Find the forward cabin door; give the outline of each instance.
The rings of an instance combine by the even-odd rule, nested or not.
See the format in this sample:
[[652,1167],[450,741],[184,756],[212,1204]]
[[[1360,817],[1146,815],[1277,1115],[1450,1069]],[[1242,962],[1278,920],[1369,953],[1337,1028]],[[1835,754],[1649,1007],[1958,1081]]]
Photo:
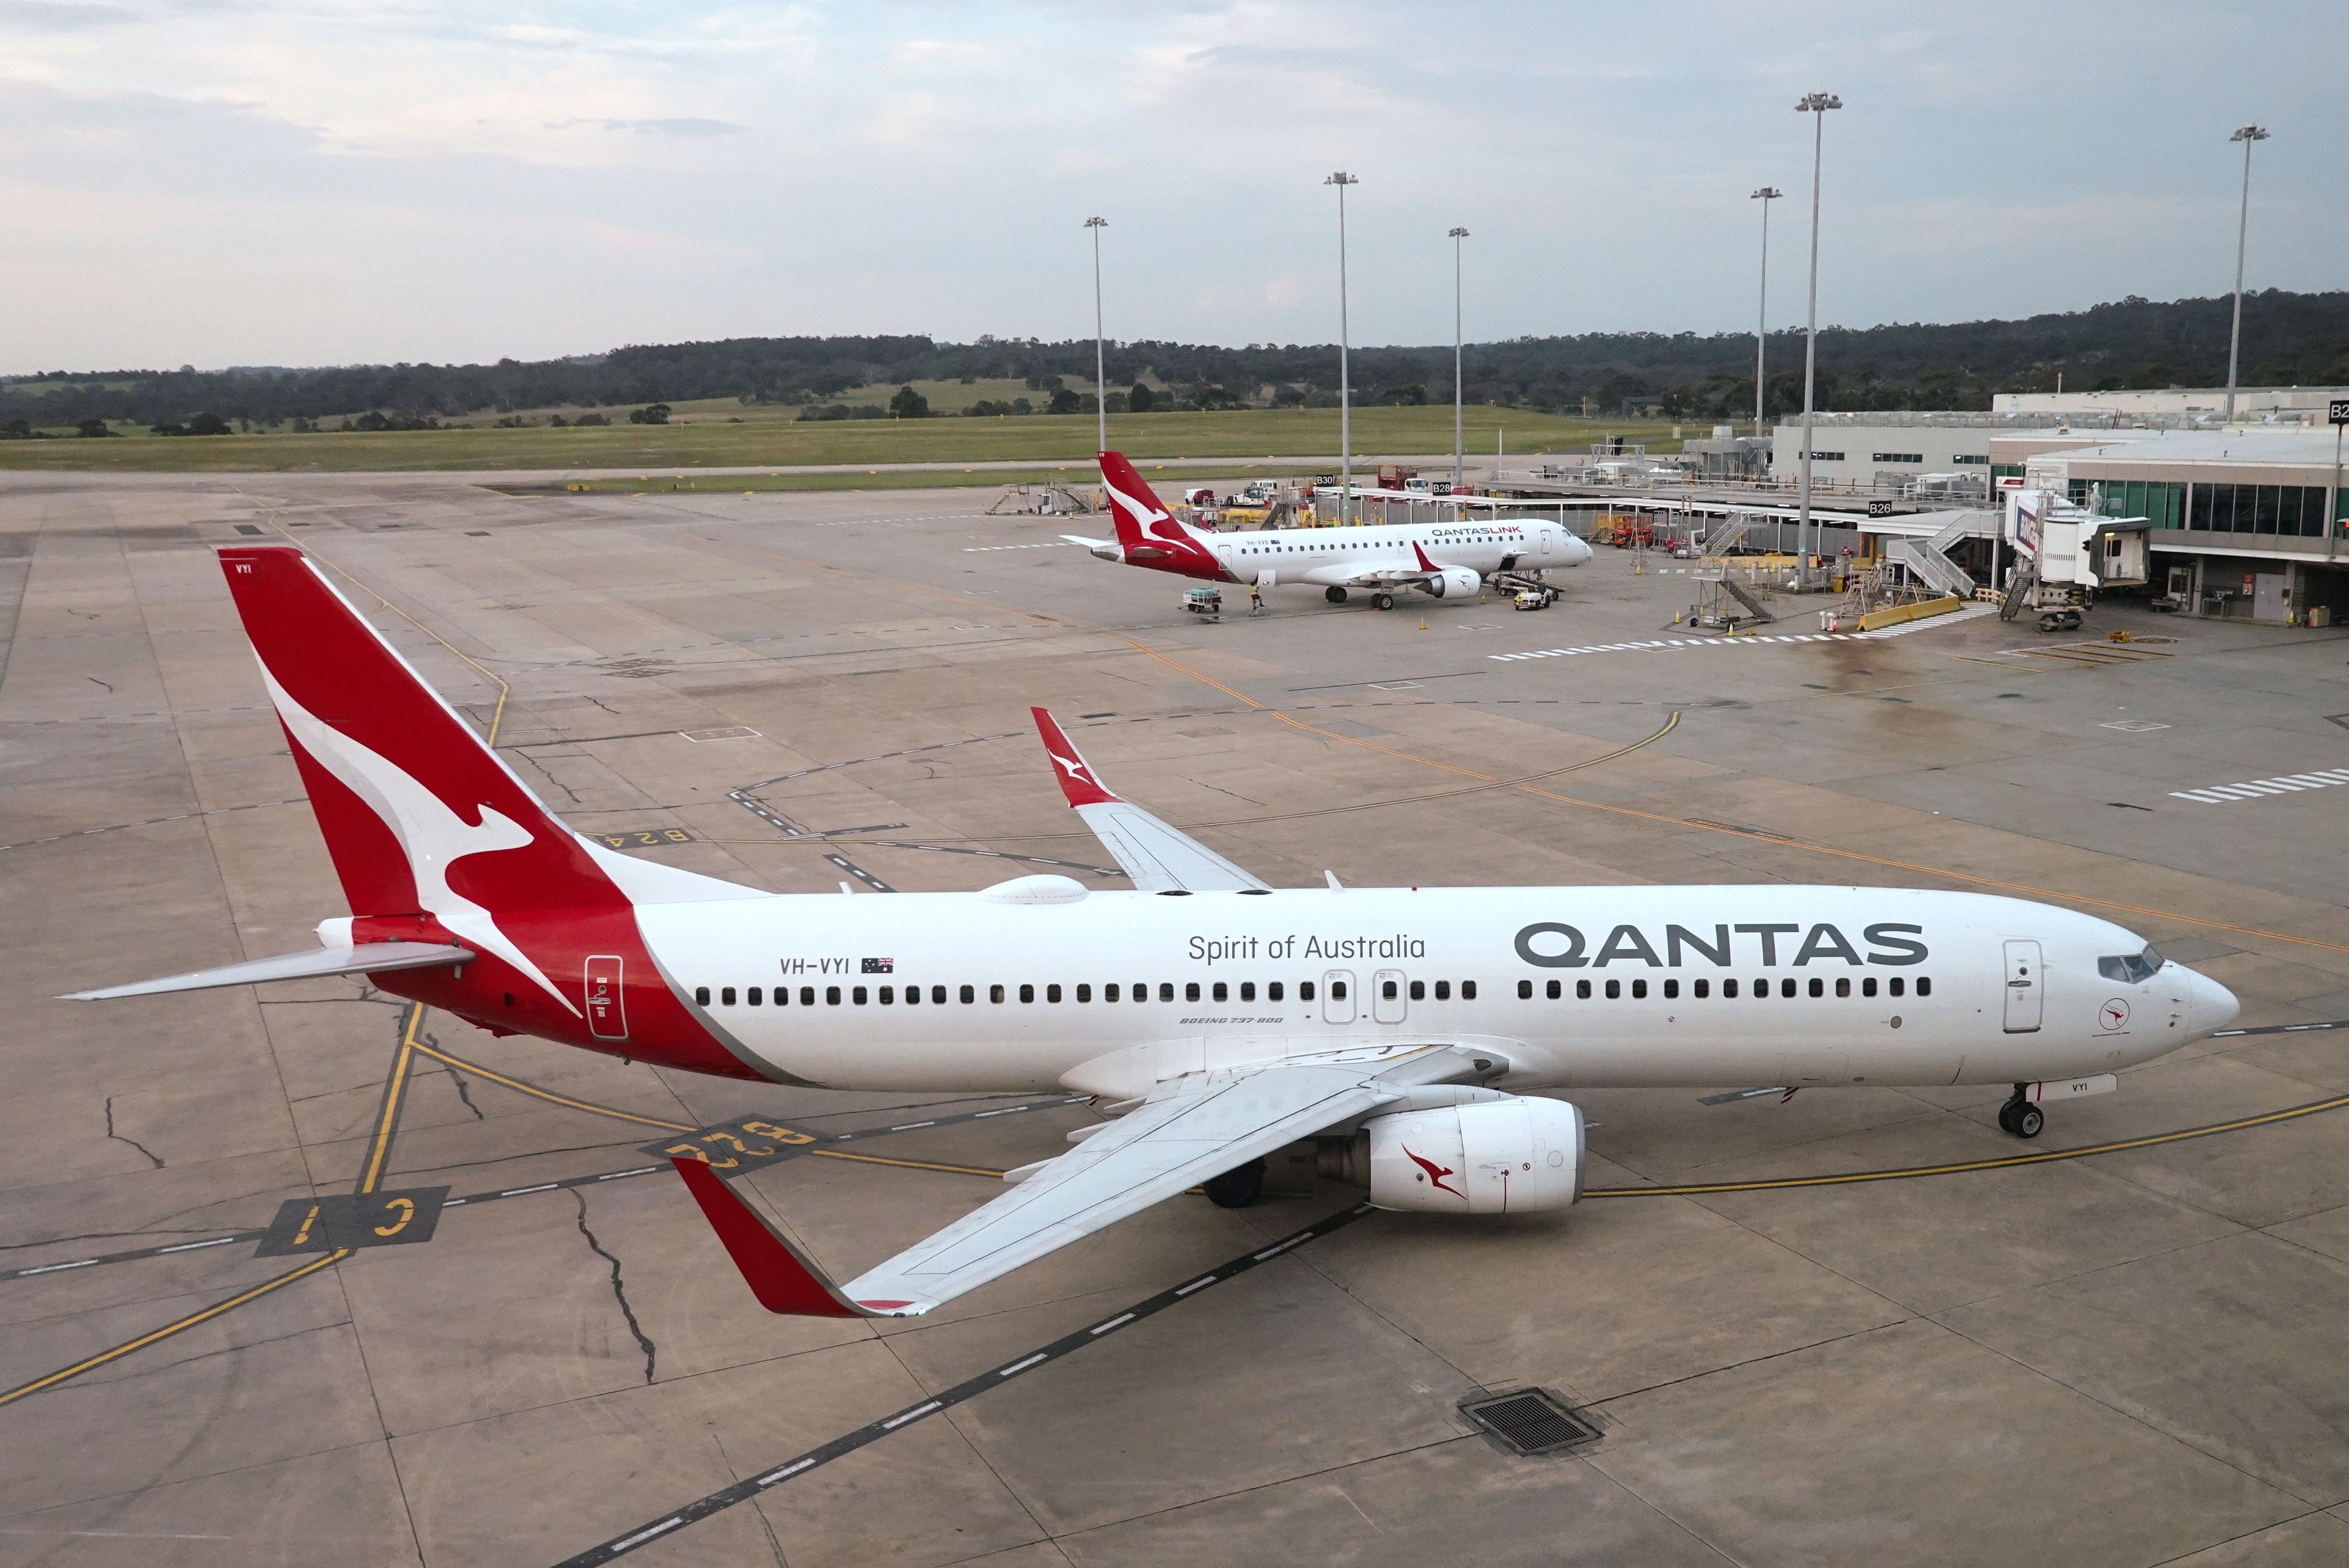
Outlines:
[[1350,971],[1327,971],[1323,978],[1323,1014],[1326,1022],[1338,1024],[1351,1023],[1356,1017],[1356,1005],[1352,996],[1352,976]]
[[2006,1033],[2035,1032],[2041,1029],[2044,1007],[2044,981],[2040,944],[2034,940],[2011,940],[2004,942],[2004,977],[2003,1026]]

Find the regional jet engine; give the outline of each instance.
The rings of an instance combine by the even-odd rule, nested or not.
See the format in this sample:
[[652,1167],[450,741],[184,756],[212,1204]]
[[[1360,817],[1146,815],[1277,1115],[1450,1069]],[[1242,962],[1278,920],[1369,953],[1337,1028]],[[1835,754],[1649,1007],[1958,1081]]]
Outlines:
[[1469,568],[1454,566],[1444,568],[1426,578],[1422,586],[1424,591],[1438,598],[1473,597],[1479,591],[1483,580],[1478,573]]
[[1390,1210],[1477,1214],[1529,1212],[1566,1209],[1582,1195],[1586,1147],[1582,1113],[1571,1103],[1543,1098],[1506,1096],[1439,1108],[1399,1113],[1370,1119],[1349,1142],[1325,1141],[1320,1162],[1323,1176],[1368,1186],[1372,1205]]

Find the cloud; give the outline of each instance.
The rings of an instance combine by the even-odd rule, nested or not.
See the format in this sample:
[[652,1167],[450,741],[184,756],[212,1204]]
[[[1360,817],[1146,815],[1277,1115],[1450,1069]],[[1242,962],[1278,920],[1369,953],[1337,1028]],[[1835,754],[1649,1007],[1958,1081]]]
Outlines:
[[74,33],[140,21],[138,13],[118,5],[67,0],[0,0],[0,32],[17,29],[47,33]]
[[557,131],[586,127],[611,132],[627,132],[695,140],[745,133],[750,128],[731,121],[695,117],[625,119],[573,119],[545,122],[544,129]]

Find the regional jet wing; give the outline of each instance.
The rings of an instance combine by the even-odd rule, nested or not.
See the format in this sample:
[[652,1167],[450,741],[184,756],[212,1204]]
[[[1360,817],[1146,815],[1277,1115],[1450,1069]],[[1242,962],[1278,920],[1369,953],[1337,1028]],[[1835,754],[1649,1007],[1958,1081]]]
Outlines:
[[1328,574],[1336,584],[1350,587],[1406,587],[1420,585],[1439,575],[1445,568],[1432,561],[1415,540],[1412,544],[1416,564],[1408,567],[1382,560],[1360,564],[1345,564],[1311,575],[1317,582]]
[[1336,1052],[1310,1060],[1194,1074],[1162,1084],[1141,1106],[1054,1159],[1009,1174],[1015,1189],[843,1286],[833,1286],[803,1253],[782,1239],[699,1159],[676,1158],[678,1168],[760,1300],[772,1312],[820,1316],[910,1316],[918,1314],[1196,1184],[1314,1133],[1403,1099],[1417,1085],[1475,1075],[1476,1059],[1452,1046]]
[[1145,892],[1268,890],[1268,885],[1176,828],[1107,790],[1048,711],[1039,706],[1031,711],[1066,798],[1128,875],[1136,889]]

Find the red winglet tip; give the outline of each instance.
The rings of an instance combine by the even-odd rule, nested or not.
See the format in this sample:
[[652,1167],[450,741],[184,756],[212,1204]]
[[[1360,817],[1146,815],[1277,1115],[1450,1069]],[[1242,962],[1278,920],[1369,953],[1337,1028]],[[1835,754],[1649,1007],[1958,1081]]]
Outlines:
[[671,1161],[761,1304],[776,1314],[844,1318],[874,1315],[859,1304],[849,1301],[815,1270],[813,1264],[736,1195],[705,1161],[672,1156]]
[[1432,572],[1441,569],[1433,563],[1418,542],[1414,540],[1413,544],[1418,565],[1422,570]]
[[1047,709],[1033,706],[1031,712],[1068,805],[1071,807],[1092,805],[1118,803],[1120,798],[1102,784],[1080,753]]

